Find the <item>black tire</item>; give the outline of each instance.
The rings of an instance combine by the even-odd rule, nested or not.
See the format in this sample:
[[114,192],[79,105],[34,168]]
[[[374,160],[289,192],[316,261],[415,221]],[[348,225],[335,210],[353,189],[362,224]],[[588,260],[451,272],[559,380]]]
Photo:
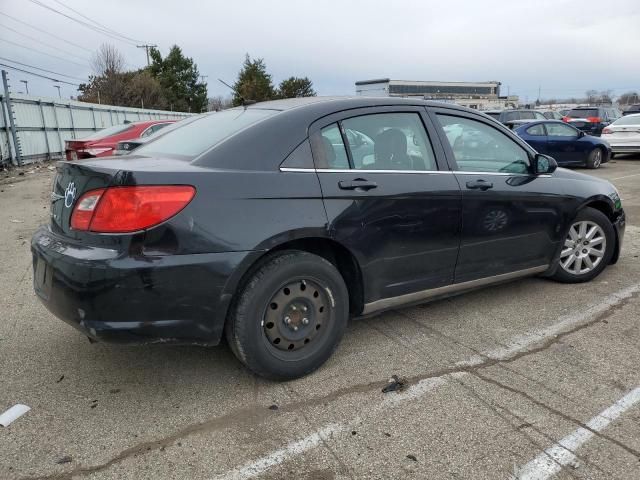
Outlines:
[[610,160],[614,159],[615,155],[615,153],[611,153],[609,159],[610,157]]
[[[587,282],[598,276],[606,267],[611,261],[614,252],[616,239],[614,229],[612,224],[608,217],[600,211],[593,208],[588,207],[580,211],[572,223],[572,227],[581,222],[590,222],[599,226],[604,236],[605,244],[602,249],[603,254],[599,262],[594,268],[587,272],[581,273],[577,273],[566,270],[571,270],[571,263],[567,269],[563,268],[563,263],[567,261],[568,257],[563,261],[562,255],[558,260],[558,264],[552,277],[555,280],[565,283],[578,283]],[[565,245],[564,239],[562,249],[569,248],[573,248]],[[570,235],[568,235],[565,241],[570,241]],[[581,245],[578,241],[577,245]]]
[[586,164],[587,168],[592,169],[598,169],[604,161],[605,153],[603,149],[597,147],[592,150],[589,155]]
[[284,380],[298,378],[308,374],[320,367],[332,355],[343,335],[349,318],[349,296],[344,280],[334,265],[322,257],[304,251],[288,250],[276,254],[260,266],[242,286],[230,313],[226,328],[226,336],[233,352],[239,360],[253,372],[263,377],[275,380]]

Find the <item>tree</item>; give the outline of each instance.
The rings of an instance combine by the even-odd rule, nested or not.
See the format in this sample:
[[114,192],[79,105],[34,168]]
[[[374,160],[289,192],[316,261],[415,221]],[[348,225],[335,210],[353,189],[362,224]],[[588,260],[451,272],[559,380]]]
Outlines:
[[208,104],[208,111],[218,111],[226,109],[231,107],[233,101],[230,97],[225,98],[221,96],[216,96],[209,99]]
[[91,65],[96,76],[108,76],[114,74],[120,73],[124,70],[125,62],[123,55],[113,45],[107,44],[102,44],[92,58]]
[[640,102],[640,94],[636,91],[631,91],[621,94],[618,99],[618,103],[621,105],[629,105],[633,104],[638,103]]
[[180,111],[201,112],[207,109],[207,88],[205,84],[199,82],[199,72],[197,66],[192,59],[183,55],[182,50],[175,44],[164,59],[158,49],[152,48],[150,52],[152,63],[149,68],[151,75],[158,80],[163,90],[166,99],[172,109]]
[[234,85],[234,89],[233,106],[241,105],[246,100],[252,100],[256,102],[270,100],[274,98],[275,94],[271,76],[267,73],[265,64],[263,59],[251,59],[248,53],[246,54],[243,66]]
[[316,92],[314,91],[312,82],[307,77],[301,78],[293,76],[281,81],[277,91],[277,98],[286,98],[307,97],[316,96]]
[[149,70],[141,70],[133,75],[126,84],[125,94],[126,100],[126,105],[131,106],[155,109],[169,109],[168,100],[165,98],[163,89],[159,81],[150,74]]

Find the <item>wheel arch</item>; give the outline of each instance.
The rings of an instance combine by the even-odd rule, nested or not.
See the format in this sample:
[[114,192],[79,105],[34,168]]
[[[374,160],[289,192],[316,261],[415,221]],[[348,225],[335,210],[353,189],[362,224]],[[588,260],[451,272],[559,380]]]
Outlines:
[[[579,211],[585,208],[592,208],[599,211],[605,215],[613,224],[616,219],[616,214],[613,202],[609,197],[603,196],[594,197],[587,200],[578,210]],[[613,255],[610,263],[613,264],[617,263],[620,255],[620,238],[618,238],[618,232],[616,228],[614,228],[615,242]]]
[[278,243],[270,242],[270,248],[259,251],[252,255],[248,256],[243,264],[238,267],[236,274],[231,277],[225,286],[223,295],[226,299],[225,326],[229,319],[229,315],[233,308],[239,292],[242,287],[254,273],[259,268],[277,253],[289,250],[298,250],[318,255],[333,264],[341,274],[345,282],[349,296],[349,312],[353,315],[358,315],[364,307],[364,282],[360,265],[354,254],[342,244],[328,237],[318,236],[308,236],[287,240],[282,240]]

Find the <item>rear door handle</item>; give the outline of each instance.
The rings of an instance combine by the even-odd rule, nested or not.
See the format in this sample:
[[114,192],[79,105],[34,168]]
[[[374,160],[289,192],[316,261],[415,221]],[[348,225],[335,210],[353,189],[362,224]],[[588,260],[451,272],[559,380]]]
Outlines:
[[360,190],[367,191],[371,189],[377,188],[377,183],[372,181],[366,181],[368,180],[358,178],[352,181],[339,181],[338,185],[340,189],[345,190]]
[[484,191],[493,188],[493,183],[487,181],[482,179],[477,179],[479,180],[470,181],[466,183],[466,187],[469,189],[478,189]]

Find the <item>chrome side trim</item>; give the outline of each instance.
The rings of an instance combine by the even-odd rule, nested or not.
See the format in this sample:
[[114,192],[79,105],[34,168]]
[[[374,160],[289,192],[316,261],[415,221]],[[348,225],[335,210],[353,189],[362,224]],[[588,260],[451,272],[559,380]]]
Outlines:
[[364,305],[362,315],[370,314],[382,310],[418,302],[440,296],[459,292],[465,290],[489,285],[531,275],[542,272],[548,269],[549,265],[543,265],[539,266],[480,279],[459,283],[412,293],[399,296],[381,299]]
[[[401,173],[406,174],[449,174],[472,175],[485,175],[508,176],[529,176],[534,175],[529,173],[517,173],[495,172],[469,171],[425,170],[377,170],[355,169],[325,169],[303,168],[280,167],[280,172],[305,172],[328,173],[343,173],[358,174],[377,173],[384,174],[393,173],[397,174]],[[536,177],[552,177],[548,174],[541,174]]]
[[283,172],[311,172],[315,173],[317,169],[311,168],[298,168],[284,167],[280,167],[280,171]]

